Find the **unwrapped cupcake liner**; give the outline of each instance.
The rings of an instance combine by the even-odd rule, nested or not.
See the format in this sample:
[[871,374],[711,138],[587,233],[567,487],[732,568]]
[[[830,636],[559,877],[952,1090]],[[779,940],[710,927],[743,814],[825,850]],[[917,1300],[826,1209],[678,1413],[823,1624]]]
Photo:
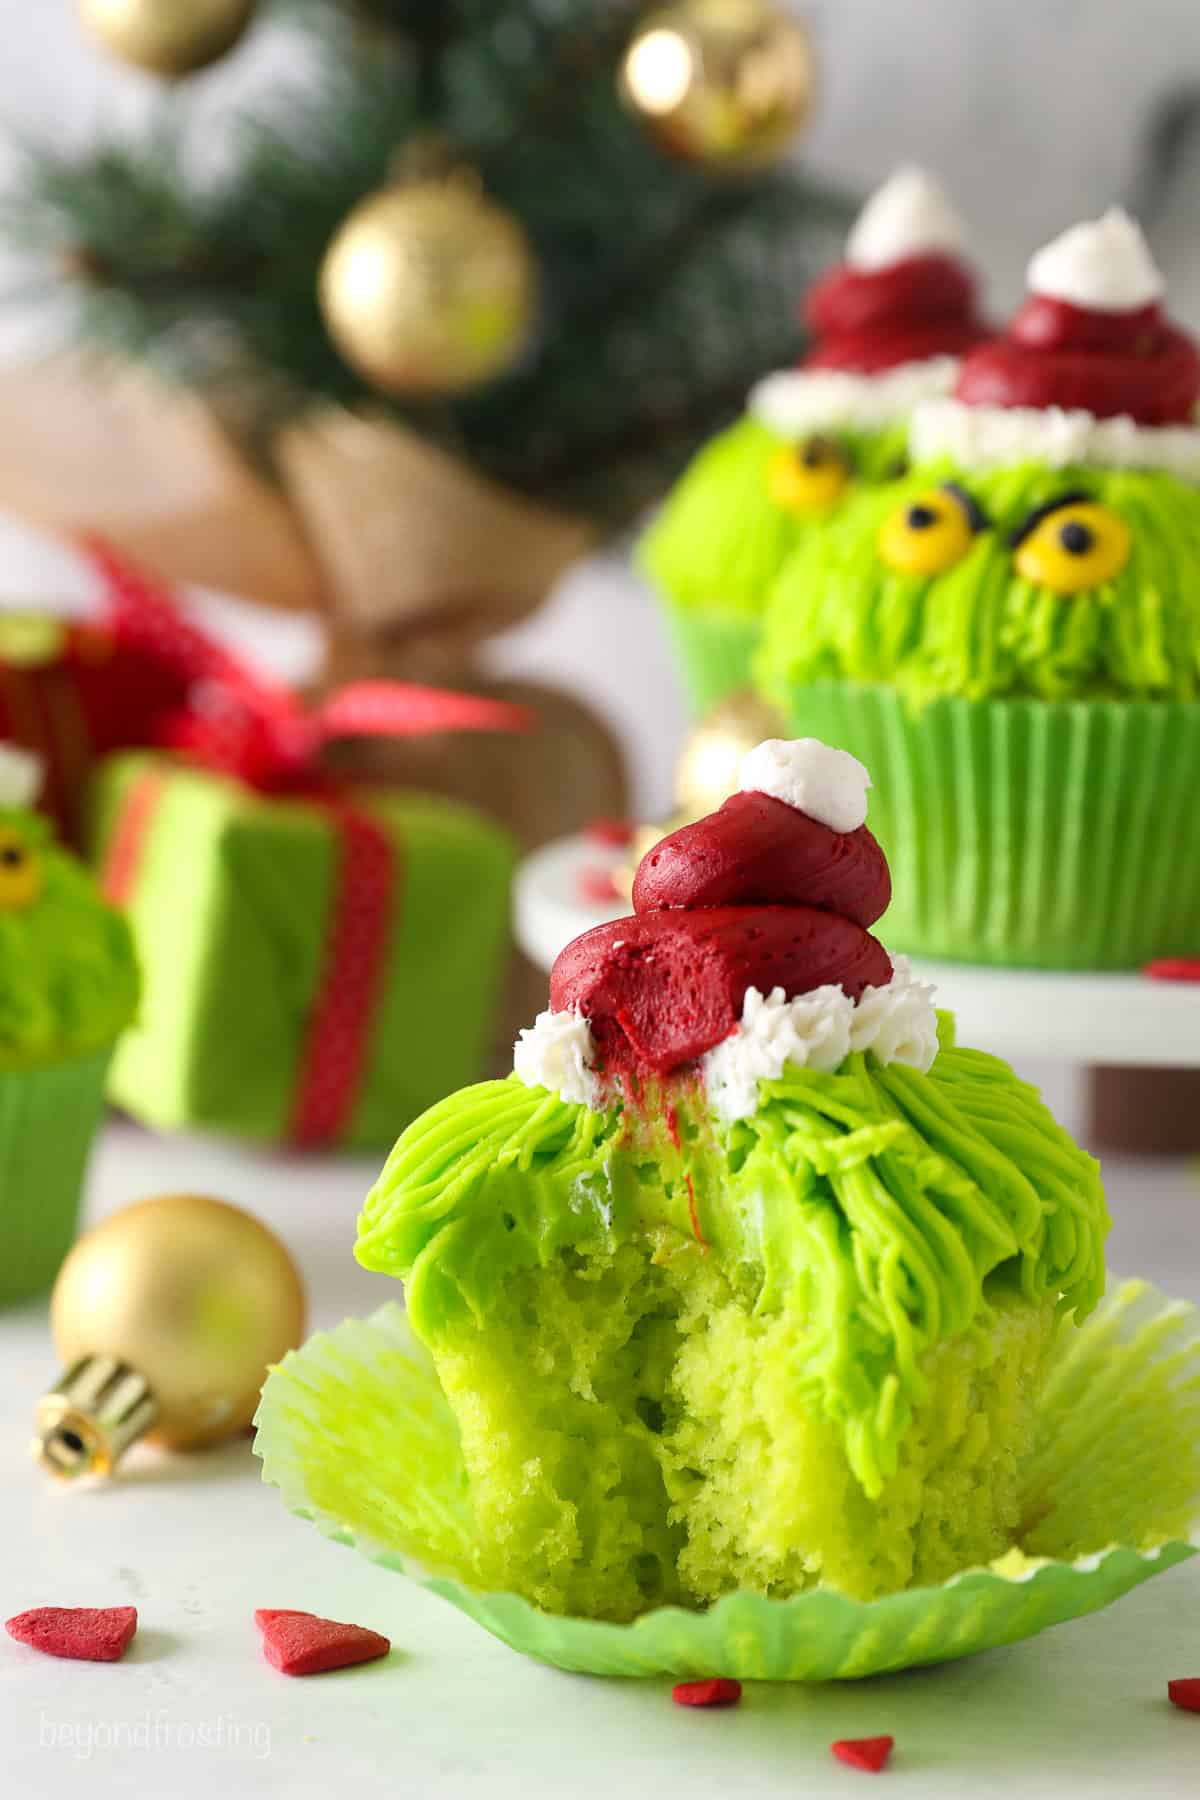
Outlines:
[[852,752],[872,775],[869,822],[890,861],[894,899],[878,930],[890,949],[922,955],[1008,966],[1093,970],[1135,968],[1154,958],[1200,954],[1200,832],[1195,809],[1200,788],[1200,703],[1093,700],[1064,701],[935,699],[918,710],[888,687],[830,680],[792,688],[785,698],[788,727],[794,735],[818,737]]
[[746,1592],[731,1594],[703,1612],[660,1607],[625,1625],[546,1614],[515,1594],[478,1592],[461,1573],[470,1563],[474,1524],[456,1426],[431,1362],[396,1305],[313,1338],[270,1373],[258,1412],[256,1450],[287,1506],[331,1537],[438,1593],[515,1650],[567,1670],[604,1675],[814,1681],[863,1677],[942,1661],[1016,1641],[1101,1608],[1200,1548],[1200,1312],[1139,1281],[1123,1285],[1080,1329],[1064,1324],[1040,1400],[1037,1449],[1028,1467],[1022,1545],[988,1567],[969,1569],[936,1587],[913,1588],[867,1603],[821,1588],[781,1601]]
[[762,620],[759,614],[712,607],[667,603],[666,612],[671,639],[682,671],[686,692],[693,714],[699,718],[725,698],[751,685],[751,662],[761,634]]
[[90,1148],[102,1115],[110,1049],[84,1057],[25,1069],[0,1069],[0,1305],[39,1294],[50,1286],[76,1234],[82,1187]]

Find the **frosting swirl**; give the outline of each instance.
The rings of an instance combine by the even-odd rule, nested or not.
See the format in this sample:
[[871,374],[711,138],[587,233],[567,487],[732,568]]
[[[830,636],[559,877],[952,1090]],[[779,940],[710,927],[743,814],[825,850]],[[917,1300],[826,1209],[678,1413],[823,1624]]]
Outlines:
[[957,259],[938,253],[911,256],[886,268],[865,271],[842,262],[829,270],[809,289],[804,308],[805,320],[817,341],[803,363],[805,369],[833,369],[871,375],[902,365],[965,352],[987,337],[987,329],[976,313],[975,282],[968,268]]
[[555,962],[550,985],[551,1008],[587,1019],[597,1065],[606,1074],[665,1075],[699,1059],[739,1028],[748,991],[793,998],[827,986],[841,989],[851,1002],[892,980],[892,961],[867,928],[886,910],[891,890],[885,857],[865,824],[843,833],[772,795],[754,791],[735,794],[715,813],[661,840],[642,861],[633,887],[634,916],[597,927],[570,943]]
[[1074,227],[1033,256],[1029,270],[1029,296],[1003,335],[975,349],[963,363],[954,397],[970,406],[1041,409],[1090,414],[1095,419],[1129,418],[1142,427],[1192,424],[1200,391],[1200,356],[1192,339],[1169,319],[1159,301],[1164,286],[1136,223],[1115,208],[1101,219]]

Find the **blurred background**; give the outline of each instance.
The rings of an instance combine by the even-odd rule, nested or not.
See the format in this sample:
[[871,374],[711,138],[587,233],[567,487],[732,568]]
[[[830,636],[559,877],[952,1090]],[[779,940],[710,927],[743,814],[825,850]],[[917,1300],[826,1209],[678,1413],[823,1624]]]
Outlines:
[[[1140,207],[1179,316],[1200,320],[1200,30],[1192,0],[1002,0],[813,0],[793,10],[806,24],[817,56],[817,100],[787,154],[819,189],[858,198],[901,159],[915,158],[943,176],[972,228],[990,307],[1001,316],[1016,299],[1029,250],[1065,225],[1121,197]],[[106,51],[82,25],[73,0],[0,0],[0,179],[10,194],[22,179],[18,138],[79,153],[116,131],[141,132],[166,108],[181,104],[201,122],[191,133],[191,153],[216,170],[235,155],[231,115],[275,105],[281,92],[303,92],[321,61],[293,18],[272,12],[182,94]],[[574,689],[610,723],[630,759],[635,811],[652,814],[666,803],[672,755],[685,723],[675,677],[656,613],[610,542],[569,565],[537,613],[489,640],[486,656],[492,667]],[[5,599],[86,592],[88,578],[5,508],[0,513],[0,596]],[[56,338],[61,320],[43,282],[25,286],[31,262],[0,232],[2,284],[13,296],[0,307],[0,353],[11,361]],[[273,651],[301,669],[312,652],[307,620],[293,621],[271,637]],[[541,9],[494,5],[497,28]],[[828,257],[829,223],[817,229],[813,261]],[[8,452],[19,453],[19,433],[8,431]]]

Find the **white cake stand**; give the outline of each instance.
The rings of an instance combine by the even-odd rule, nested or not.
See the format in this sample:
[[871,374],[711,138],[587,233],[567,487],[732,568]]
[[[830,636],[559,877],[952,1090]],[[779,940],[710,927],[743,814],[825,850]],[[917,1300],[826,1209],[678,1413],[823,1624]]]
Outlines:
[[[940,1002],[955,1012],[961,1039],[1008,1058],[1037,1057],[1076,1063],[1200,1069],[1200,983],[1165,982],[1136,973],[1101,974],[1024,971],[920,960],[913,967],[938,986]],[[599,876],[622,865],[629,853],[580,835],[553,842],[527,858],[518,871],[514,896],[514,926],[518,942],[531,961],[548,972],[561,949],[581,932],[630,911],[622,898],[594,902],[581,898],[590,875]]]

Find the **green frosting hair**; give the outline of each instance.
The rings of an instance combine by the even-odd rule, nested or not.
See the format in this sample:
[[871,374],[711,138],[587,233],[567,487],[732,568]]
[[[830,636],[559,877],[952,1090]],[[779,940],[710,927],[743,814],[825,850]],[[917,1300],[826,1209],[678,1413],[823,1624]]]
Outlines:
[[[1168,473],[1088,468],[1053,470],[1034,462],[1002,470],[966,472],[942,461],[879,489],[863,491],[831,522],[807,534],[776,580],[757,661],[759,684],[777,702],[791,698],[795,685],[828,678],[893,685],[918,704],[940,695],[976,700],[1022,696],[1050,700],[1104,697],[1193,699],[1200,688],[1200,492]],[[1064,595],[1034,584],[1017,573],[1011,537],[1036,509],[1067,493],[1080,493],[1119,514],[1132,533],[1129,558],[1114,577],[1091,589]],[[962,560],[938,575],[896,573],[878,555],[879,532],[888,515],[923,492],[953,478],[981,508],[985,521]]]
[[[766,606],[771,587],[792,551],[813,530],[813,521],[779,506],[769,495],[769,465],[786,442],[748,414],[698,452],[639,543],[638,565],[662,594],[680,607],[713,608],[759,616]],[[907,423],[900,421],[876,433],[830,429],[819,434],[841,445],[849,454],[856,481],[878,482],[904,463]]]
[[133,1017],[138,1002],[139,980],[132,938],[126,920],[101,898],[92,875],[76,858],[53,843],[48,822],[26,811],[0,809],[0,844],[25,855],[35,865],[38,888],[29,904],[6,901],[5,883],[9,878],[0,855],[0,1068],[20,1068],[87,1055],[110,1045]]
[[780,1080],[763,1084],[754,1116],[721,1126],[694,1100],[666,1110],[595,1112],[512,1078],[469,1088],[434,1107],[404,1132],[364,1207],[355,1254],[365,1267],[405,1278],[409,1319],[435,1356],[492,1327],[511,1284],[534,1271],[641,1244],[656,1267],[701,1248],[704,1279],[720,1277],[748,1319],[783,1321],[787,1381],[837,1433],[862,1491],[875,1496],[895,1472],[906,1431],[928,1394],[928,1355],[947,1341],[987,1336],[998,1294],[1084,1316],[1104,1290],[1103,1245],[1108,1223],[1097,1166],[1054,1121],[1035,1092],[994,1057],[953,1046],[951,1021],[941,1017],[941,1051],[928,1075],[852,1054],[834,1075],[789,1066]]

